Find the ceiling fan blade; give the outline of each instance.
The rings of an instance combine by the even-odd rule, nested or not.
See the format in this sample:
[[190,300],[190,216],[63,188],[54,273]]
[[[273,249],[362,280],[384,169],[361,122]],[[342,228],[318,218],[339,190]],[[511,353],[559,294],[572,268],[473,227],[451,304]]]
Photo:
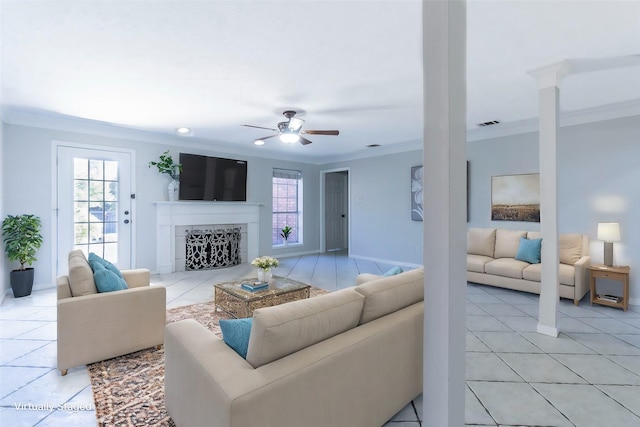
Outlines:
[[300,135],[300,139],[299,142],[303,145],[307,145],[312,143],[313,142],[309,140],[301,136]]
[[254,128],[270,130],[276,132],[279,130],[271,128],[270,128],[259,126],[243,124],[242,126]]
[[337,130],[306,130],[302,132],[306,134],[317,135],[331,135],[335,136],[339,135],[339,131]]
[[264,140],[278,136],[280,135],[278,134],[273,134],[275,135],[271,135],[266,137],[260,138],[256,138],[256,140]]

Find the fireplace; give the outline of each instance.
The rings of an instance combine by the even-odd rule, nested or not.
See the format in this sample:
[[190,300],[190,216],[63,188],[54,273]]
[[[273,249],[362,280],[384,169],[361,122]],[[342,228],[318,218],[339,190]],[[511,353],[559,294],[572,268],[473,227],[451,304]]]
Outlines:
[[209,230],[197,230],[189,231],[186,236],[186,247],[185,270],[198,270],[220,268],[239,264],[241,261],[240,249],[241,233],[241,228],[238,227]]
[[177,202],[156,202],[156,251],[157,273],[161,274],[187,270],[187,235],[196,231],[212,231],[233,229],[238,228],[240,234],[238,246],[239,262],[247,262],[258,256],[259,240],[259,216],[260,204],[240,202],[196,202],[181,201]]

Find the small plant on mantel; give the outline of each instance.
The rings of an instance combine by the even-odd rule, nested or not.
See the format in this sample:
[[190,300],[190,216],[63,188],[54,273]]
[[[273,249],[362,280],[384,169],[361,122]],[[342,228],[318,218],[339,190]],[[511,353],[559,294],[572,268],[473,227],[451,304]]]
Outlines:
[[281,237],[283,237],[285,241],[288,241],[288,237],[289,237],[293,230],[292,228],[287,225],[281,230]]
[[159,156],[159,161],[150,161],[149,164],[150,169],[153,166],[157,167],[159,173],[168,174],[172,180],[178,180],[179,174],[184,169],[180,163],[175,163],[168,149]]

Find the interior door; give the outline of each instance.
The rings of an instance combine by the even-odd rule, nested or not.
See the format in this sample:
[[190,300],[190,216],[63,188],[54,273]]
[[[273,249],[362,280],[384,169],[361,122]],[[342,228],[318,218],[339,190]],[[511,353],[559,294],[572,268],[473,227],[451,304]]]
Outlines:
[[326,250],[346,249],[348,245],[347,241],[348,229],[348,195],[347,188],[348,176],[347,172],[333,172],[325,174],[325,228]]
[[93,252],[123,269],[131,268],[132,224],[131,153],[79,148],[58,145],[57,152],[57,275],[66,274],[68,270],[67,255],[71,250],[82,249],[86,255]]

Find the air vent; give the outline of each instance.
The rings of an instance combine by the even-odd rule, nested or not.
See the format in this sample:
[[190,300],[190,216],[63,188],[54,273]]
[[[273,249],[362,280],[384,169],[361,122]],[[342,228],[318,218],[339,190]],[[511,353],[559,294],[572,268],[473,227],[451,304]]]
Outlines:
[[379,144],[370,144],[365,147],[369,148],[373,148],[378,147],[381,145]]
[[477,126],[482,127],[490,126],[499,124],[501,122],[497,120],[492,120],[494,121],[489,121],[481,123],[478,123]]

